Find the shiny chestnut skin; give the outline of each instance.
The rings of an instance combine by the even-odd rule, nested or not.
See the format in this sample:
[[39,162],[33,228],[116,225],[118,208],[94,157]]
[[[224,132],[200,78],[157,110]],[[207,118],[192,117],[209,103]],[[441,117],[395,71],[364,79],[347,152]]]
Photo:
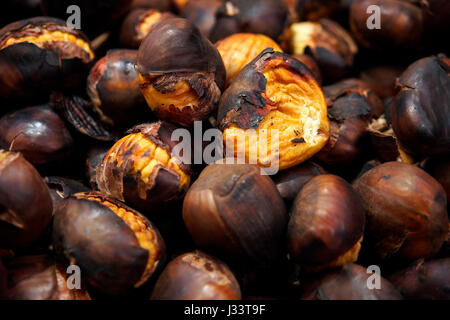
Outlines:
[[370,275],[365,267],[354,264],[350,264],[341,268],[331,271],[314,283],[305,288],[301,298],[304,300],[402,300],[402,297],[398,290],[389,281],[382,277],[380,280],[381,289],[370,290],[367,285]]
[[288,31],[289,45],[293,54],[300,55],[305,54],[314,58],[318,65],[326,81],[335,81],[340,79],[349,73],[354,63],[354,57],[358,51],[358,47],[350,34],[344,28],[334,21],[327,19],[321,19],[316,22],[309,21],[296,23],[291,25]]
[[404,270],[402,270],[389,277],[389,279],[394,286],[396,286],[403,296],[407,299],[442,300],[450,300],[450,293],[448,288],[450,287],[450,258],[446,258],[444,259],[438,259],[425,262],[421,261],[415,263]]
[[423,58],[410,65],[398,80],[400,91],[393,101],[391,113],[393,130],[401,145],[408,153],[422,157],[437,155],[450,155],[450,63],[446,63],[444,55]]
[[158,279],[154,287],[151,298],[153,300],[237,300],[241,299],[241,293],[239,284],[235,277],[226,264],[216,258],[199,251],[194,251],[177,257],[168,264]]
[[0,30],[0,68],[5,71],[0,76],[0,97],[12,103],[22,103],[27,100],[36,103],[35,98],[45,99],[52,90],[65,89],[77,87],[84,80],[87,67],[94,57],[89,41],[81,31],[68,28],[65,21],[48,17],[36,17],[11,23]]
[[79,266],[88,283],[104,294],[111,295],[121,295],[141,286],[148,281],[159,265],[163,263],[165,255],[165,244],[156,227],[138,212],[115,200],[98,193],[78,193],[62,201],[56,210],[53,223],[53,244],[58,256],[62,259]]
[[[415,48],[422,38],[423,30],[423,15],[421,9],[410,1],[406,0],[354,0],[350,9],[350,25],[352,33],[355,38],[362,46],[379,51],[387,50],[389,48],[411,49]],[[368,19],[374,12],[367,13],[367,8],[372,5],[376,5],[380,10],[380,18],[381,28],[368,29],[367,25]]]
[[5,296],[9,300],[90,300],[89,294],[82,284],[81,289],[69,289],[67,285],[67,278],[72,273],[66,273],[65,268],[55,262],[55,260],[49,256],[43,255],[25,256],[13,259],[7,266],[8,270],[8,289]]
[[297,196],[299,192],[303,187],[306,183],[316,176],[326,173],[324,169],[318,165],[310,161],[308,161],[289,169],[282,171],[278,173],[274,176],[272,178],[282,198],[288,201],[293,201]]
[[210,34],[211,41],[215,42],[235,33],[252,33],[263,34],[275,40],[280,36],[289,21],[289,11],[285,2],[277,0],[230,0],[225,2],[217,11],[216,23]]
[[189,20],[193,22],[206,37],[209,37],[210,33],[216,22],[217,10],[222,6],[223,2],[222,0],[190,0],[185,4],[180,13],[180,16]]
[[366,237],[370,245],[379,256],[384,259],[394,257],[409,260],[432,257],[437,254],[448,235],[449,221],[447,210],[446,194],[441,185],[433,178],[424,171],[412,165],[396,162],[387,162],[368,171],[356,180],[353,184],[354,188],[360,197],[367,214],[366,227]]
[[191,174],[191,166],[182,162],[176,155],[172,155],[172,149],[179,143],[171,139],[172,133],[178,128],[167,122],[160,121],[155,123],[139,125],[128,131],[128,135],[120,140],[110,149],[97,169],[97,183],[100,191],[117,199],[151,214],[152,210],[179,199],[184,195],[190,184]]
[[267,176],[262,175],[258,167],[249,165],[229,164],[222,164],[214,163],[205,168],[186,194],[183,204],[183,219],[188,230],[196,244],[201,248],[209,249],[217,253],[219,257],[226,258],[235,261],[244,261],[264,267],[273,264],[282,255],[287,217],[285,206],[272,180]]
[[129,13],[126,17],[123,22],[120,30],[119,41],[122,46],[127,48],[138,49],[143,40],[148,33],[151,29],[154,24],[161,20],[174,17],[174,15],[170,13],[166,12],[161,12],[157,10],[151,9],[135,9]]
[[150,117],[145,111],[148,111],[144,97],[140,91],[137,75],[135,68],[137,51],[133,50],[116,49],[108,51],[105,57],[99,60],[90,72],[87,83],[87,91],[94,107],[101,116],[103,121],[120,127],[129,126]]
[[137,69],[141,90],[146,99],[148,104],[158,117],[164,120],[168,120],[186,126],[192,126],[195,121],[201,121],[207,119],[211,113],[215,111],[225,84],[225,68],[219,53],[209,41],[191,21],[180,18],[174,18],[161,21],[154,25],[140,46],[137,58]]
[[315,271],[336,267],[355,262],[358,257],[363,236],[365,221],[365,213],[358,197],[348,182],[336,175],[324,174],[313,178],[303,187],[294,202],[287,233],[290,257],[294,261],[308,269]]
[[[234,156],[245,153],[246,159],[255,156],[257,164],[263,167],[272,166],[278,164],[279,169],[283,170],[297,165],[309,159],[321,149],[326,144],[329,137],[329,125],[325,98],[322,90],[308,68],[296,59],[284,53],[276,52],[272,49],[267,49],[262,52],[250,63],[243,68],[233,80],[222,96],[219,104],[218,117],[219,129],[223,131],[223,140],[226,148],[233,150],[227,146],[234,144]],[[275,136],[278,130],[278,136],[279,146],[274,147],[271,139],[263,137]],[[258,150],[258,144],[267,142],[267,154]],[[226,156],[233,157],[232,153]]]
[[0,149],[0,243],[0,247],[6,249],[11,249],[28,247],[37,241],[43,234],[50,223],[52,215],[52,200],[48,189],[43,179],[36,170],[20,153],[8,152]]
[[7,114],[0,118],[0,147],[4,149],[9,149],[13,151],[21,152],[25,158],[33,164],[38,165],[46,164],[66,159],[72,153],[75,143],[75,141],[65,123],[55,111],[48,105],[41,105],[18,110]]

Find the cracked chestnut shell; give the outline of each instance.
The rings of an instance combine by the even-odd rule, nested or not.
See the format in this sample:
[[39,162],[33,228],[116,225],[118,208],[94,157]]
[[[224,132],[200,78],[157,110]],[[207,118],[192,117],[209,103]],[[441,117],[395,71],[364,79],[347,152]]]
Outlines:
[[72,88],[78,86],[85,78],[85,72],[89,64],[94,58],[94,53],[91,48],[89,41],[81,31],[68,28],[65,21],[59,19],[47,17],[36,17],[11,23],[0,30],[0,67],[3,71],[0,76],[0,97],[13,103],[26,101],[36,98],[48,98],[48,94],[53,90]]
[[369,289],[367,284],[371,275],[365,267],[354,264],[350,264],[328,273],[303,290],[302,297],[303,300],[402,300],[402,296],[392,283],[382,277],[380,280],[381,289]]
[[263,266],[272,264],[282,255],[284,244],[285,230],[287,223],[287,216],[284,203],[273,182],[268,176],[261,175],[259,167],[249,165],[229,164],[220,164],[214,163],[205,168],[186,194],[183,205],[183,219],[188,230],[196,244],[202,248],[208,249],[218,253],[219,257],[225,257],[230,260],[245,261]]
[[165,254],[165,244],[156,227],[138,212],[117,201],[97,193],[78,193],[64,200],[58,207],[54,215],[53,228],[53,245],[59,257],[79,266],[87,282],[104,294],[113,295],[119,295],[141,286],[148,281],[159,265],[163,262]]
[[215,42],[235,33],[250,33],[263,34],[275,40],[277,40],[289,22],[289,11],[285,2],[278,0],[229,0],[224,2],[222,6],[217,11],[216,23],[210,34],[211,41]]
[[[329,137],[329,123],[327,117],[327,106],[322,90],[308,68],[296,59],[284,53],[276,52],[271,49],[266,49],[239,72],[222,96],[219,107],[218,116],[219,127],[223,132],[223,139],[226,146],[234,143],[234,154],[245,154],[245,160],[256,156],[257,164],[264,167],[278,163],[280,170],[289,168],[308,160],[326,144]],[[267,143],[267,154],[259,154],[258,143]],[[275,140],[278,131],[278,144],[269,138],[273,136]]]
[[400,91],[393,101],[391,113],[393,130],[401,145],[408,153],[421,157],[436,155],[448,155],[450,151],[450,64],[446,63],[444,55],[423,58],[410,65],[398,80]]
[[18,110],[7,114],[0,118],[0,148],[21,152],[26,159],[35,165],[42,165],[66,159],[70,155],[75,144],[74,140],[64,121],[53,110],[49,105],[41,105]]
[[[423,29],[423,15],[421,9],[410,1],[400,0],[354,0],[350,8],[350,27],[353,35],[358,42],[363,46],[378,51],[382,51],[391,48],[411,49],[415,48],[422,39]],[[368,24],[374,12],[367,12],[368,7],[373,5],[378,6],[380,13],[380,28],[369,29]]]
[[91,300],[89,294],[82,283],[81,289],[69,289],[67,285],[67,278],[72,274],[67,272],[61,265],[56,263],[53,258],[43,255],[26,256],[13,259],[7,266],[8,272],[8,288],[6,292],[6,298],[9,300]]
[[206,37],[209,37],[210,33],[216,22],[217,10],[222,6],[223,2],[222,0],[189,0],[183,7],[180,13],[180,16],[189,20],[193,22]]
[[323,269],[336,267],[355,262],[358,257],[362,242],[365,222],[365,213],[358,197],[350,184],[340,177],[328,174],[324,174],[313,178],[303,187],[295,200],[288,227],[287,237],[291,259],[310,270],[318,271]]
[[170,262],[163,271],[156,283],[151,296],[151,300],[241,300],[241,295],[240,286],[234,275],[225,263],[216,258],[199,251],[194,251],[179,256]]
[[209,41],[191,21],[180,18],[174,18],[161,21],[154,25],[140,47],[137,58],[137,67],[140,86],[149,106],[160,119],[172,121],[185,126],[192,126],[195,121],[201,121],[207,119],[211,113],[215,111],[225,84],[225,68],[219,53]]
[[42,178],[33,166],[19,153],[5,151],[0,149],[0,247],[7,249],[23,248],[31,245],[37,241],[44,233],[50,222],[52,215],[52,201],[47,186]]
[[397,257],[401,259],[411,260],[431,257],[438,253],[443,243],[447,240],[449,224],[449,219],[447,213],[447,204],[445,192],[440,184],[424,171],[412,165],[396,162],[387,162],[368,171],[356,180],[353,185],[361,200],[367,215],[366,226],[366,237],[369,244],[381,258]]
[[288,32],[290,39],[289,41],[292,52],[297,55],[305,54],[314,58],[318,65],[324,77],[328,81],[337,80],[345,76],[353,67],[354,57],[358,51],[358,48],[351,36],[346,30],[334,21],[327,19],[322,19],[316,22],[301,22],[292,24]]
[[125,47],[134,49],[138,49],[140,45],[145,37],[156,23],[162,20],[175,17],[173,14],[152,9],[135,9],[128,14],[124,20],[121,27],[120,31],[119,40],[121,45]]
[[53,207],[54,211],[63,200],[77,193],[84,192],[89,192],[90,190],[79,182],[71,179],[55,176],[51,176],[49,177],[45,177],[45,181],[49,189],[50,195],[52,199]]
[[227,76],[226,79],[227,87],[236,75],[249,63],[253,60],[264,50],[271,47],[275,51],[282,52],[282,50],[275,41],[265,35],[248,33],[238,33],[230,36],[217,42],[215,45],[221,56],[225,66]]
[[191,166],[184,163],[176,155],[172,155],[172,148],[179,143],[171,139],[172,133],[177,129],[174,125],[160,121],[155,123],[139,125],[130,130],[126,136],[115,143],[105,156],[102,163],[97,168],[97,182],[99,190],[117,199],[135,207],[147,211],[181,198],[185,193],[190,185],[191,173]]
[[137,50],[131,50],[117,49],[108,51],[105,57],[99,60],[91,70],[87,82],[87,91],[94,107],[104,122],[121,127],[127,126],[131,124],[135,124],[150,116],[144,112],[148,111],[144,97],[140,91],[137,73],[135,69]]

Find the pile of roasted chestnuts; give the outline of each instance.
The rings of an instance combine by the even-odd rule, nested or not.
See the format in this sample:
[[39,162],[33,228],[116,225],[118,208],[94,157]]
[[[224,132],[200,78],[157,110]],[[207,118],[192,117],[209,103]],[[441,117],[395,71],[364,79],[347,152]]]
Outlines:
[[97,0],[5,0],[0,5],[0,227],[0,299],[51,300],[139,299],[168,300],[229,300],[282,299],[349,300],[450,299],[450,61],[448,36],[450,32],[450,0]]

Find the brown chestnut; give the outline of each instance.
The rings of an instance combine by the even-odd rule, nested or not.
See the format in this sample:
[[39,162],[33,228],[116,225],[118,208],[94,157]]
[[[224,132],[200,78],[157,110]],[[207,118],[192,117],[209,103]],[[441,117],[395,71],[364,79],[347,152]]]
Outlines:
[[20,153],[8,152],[0,149],[0,247],[6,249],[21,248],[29,246],[36,242],[42,236],[49,224],[52,216],[52,200],[47,187],[44,181],[36,170]]
[[303,290],[302,300],[402,300],[402,297],[398,290],[389,281],[382,277],[380,280],[380,289],[369,289],[368,283],[371,275],[364,267],[354,264],[350,264],[338,269],[330,272]]
[[427,261],[428,262],[419,261],[406,269],[398,272],[388,278],[395,287],[396,286],[403,296],[407,299],[446,300],[450,300],[450,258]]
[[[256,158],[257,164],[263,167],[272,166],[278,162],[280,171],[297,165],[309,159],[325,145],[329,137],[329,123],[327,117],[327,106],[322,90],[308,68],[296,59],[284,53],[276,52],[272,49],[266,49],[238,73],[222,96],[219,107],[218,116],[219,127],[223,132],[223,140],[227,149],[233,150],[229,145],[234,145],[234,155],[244,154],[246,160]],[[263,154],[262,149],[258,148],[259,144],[267,144],[267,154]],[[278,146],[275,141],[278,132]],[[227,153],[228,158],[234,156]],[[272,138],[266,140],[263,136]]]
[[367,214],[367,228],[366,236],[370,245],[381,258],[396,257],[409,260],[432,257],[438,253],[443,243],[448,238],[449,220],[447,213],[447,204],[445,192],[440,184],[424,171],[412,165],[396,162],[387,162],[368,171],[356,180],[353,185],[361,199]]
[[378,65],[380,66],[371,67],[365,70],[360,73],[360,77],[364,82],[368,84],[373,91],[379,98],[384,99],[394,96],[398,93],[398,88],[396,85],[396,80],[401,74],[404,70],[403,68],[398,66],[384,65]]
[[53,90],[72,88],[80,84],[85,78],[84,71],[89,63],[94,59],[94,54],[87,39],[81,31],[68,28],[65,21],[48,17],[37,17],[11,23],[0,30],[0,67],[3,71],[0,76],[0,97],[13,103],[26,101],[35,98],[48,98],[48,94]]
[[140,86],[149,106],[160,119],[172,121],[185,126],[192,126],[195,121],[201,121],[207,119],[211,113],[215,111],[225,84],[225,68],[219,53],[209,41],[191,21],[180,18],[174,18],[161,21],[154,25],[139,48],[137,59],[137,67]]
[[190,0],[185,4],[180,13],[181,17],[185,18],[193,22],[206,37],[209,37],[210,33],[216,22],[216,18],[218,9],[222,6],[224,0]]
[[336,267],[355,262],[358,257],[362,242],[365,222],[365,213],[358,197],[348,182],[336,175],[325,174],[313,178],[303,187],[295,200],[289,222],[287,235],[289,247],[290,258],[301,265],[310,270],[317,271],[328,268]]
[[148,281],[157,268],[163,261],[165,254],[165,245],[157,229],[146,218],[136,211],[117,201],[97,193],[79,193],[62,201],[56,210],[53,223],[53,243],[55,250],[61,258],[79,266],[88,283],[104,294],[119,295],[141,286]]
[[117,199],[142,210],[146,213],[171,201],[179,199],[184,195],[190,184],[191,174],[191,167],[176,156],[171,154],[173,147],[178,143],[171,138],[176,127],[166,122],[159,121],[154,123],[139,125],[128,131],[128,135],[115,143],[105,156],[103,161],[97,168],[97,182],[99,190]]
[[106,154],[112,146],[112,144],[96,144],[91,146],[88,151],[86,158],[86,176],[89,182],[90,187],[94,190],[98,190],[96,175],[98,165],[101,164]]
[[321,85],[323,80],[321,71],[316,61],[311,57],[305,54],[301,54],[303,55],[293,55],[294,57],[310,69],[312,73],[316,78],[317,82]]
[[188,230],[196,244],[203,248],[212,250],[222,257],[235,261],[247,261],[263,267],[271,264],[283,255],[284,240],[287,217],[285,206],[273,182],[268,176],[261,175],[259,167],[249,165],[229,164],[222,164],[214,163],[205,168],[186,194],[183,205],[183,219]]
[[61,177],[53,176],[45,177],[45,181],[49,189],[50,195],[52,199],[53,207],[54,212],[59,204],[65,199],[77,193],[84,192],[88,192],[91,190],[79,182],[71,179]]
[[0,118],[0,148],[21,152],[25,158],[33,164],[40,165],[62,160],[66,159],[72,153],[75,142],[65,123],[53,109],[48,105],[41,105],[18,110],[7,114]]
[[446,63],[444,55],[423,58],[410,65],[397,81],[401,89],[393,101],[391,113],[393,130],[401,145],[407,152],[422,158],[434,155],[450,155],[450,64]]
[[235,277],[226,264],[216,258],[199,251],[196,251],[184,254],[171,261],[166,267],[158,279],[154,287],[151,298],[153,300],[237,300],[241,299],[241,293],[239,284]]

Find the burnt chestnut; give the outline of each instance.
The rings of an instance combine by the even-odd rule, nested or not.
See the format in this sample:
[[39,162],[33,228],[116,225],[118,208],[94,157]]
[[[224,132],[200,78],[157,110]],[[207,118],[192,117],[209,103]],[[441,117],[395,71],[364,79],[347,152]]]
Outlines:
[[73,138],[65,123],[53,109],[48,105],[41,105],[18,110],[7,114],[0,118],[0,148],[21,152],[27,160],[36,165],[46,164],[60,160],[66,159],[71,153],[75,143]]
[[130,130],[127,135],[116,143],[105,156],[103,161],[97,168],[97,182],[99,190],[117,199],[142,210],[149,211],[175,200],[180,199],[185,193],[190,185],[191,173],[190,165],[184,163],[176,155],[172,155],[172,148],[179,143],[170,138],[176,127],[166,122],[159,121],[154,123],[139,125]]
[[[278,163],[281,170],[295,166],[309,159],[325,145],[329,137],[329,123],[327,117],[327,106],[322,90],[308,68],[296,59],[284,53],[276,52],[271,49],[266,49],[239,72],[222,96],[219,107],[218,116],[219,127],[223,132],[223,140],[228,149],[232,150],[229,145],[234,144],[234,155],[245,154],[245,160],[255,156],[258,165],[265,167]],[[267,153],[263,154],[262,149],[258,148],[258,144],[267,144]],[[278,146],[275,141],[278,132]]]
[[61,258],[79,266],[88,283],[104,294],[113,295],[119,295],[141,286],[148,281],[159,265],[163,263],[165,252],[165,244],[158,231],[146,218],[136,211],[117,201],[97,193],[78,193],[63,201],[56,210],[53,223],[53,244],[56,252]]
[[258,56],[264,49],[271,48],[275,51],[282,52],[282,50],[274,40],[262,34],[238,33],[239,34],[234,34],[222,40],[218,41],[215,45],[221,56],[225,66],[227,76],[226,77],[226,84],[229,85],[233,79],[244,67]]
[[236,261],[247,261],[251,264],[255,263],[261,266],[269,266],[283,255],[284,240],[287,217],[285,206],[273,182],[268,176],[261,175],[259,167],[248,165],[214,163],[205,168],[186,194],[183,205],[183,219],[188,230],[196,244],[205,249],[210,249],[221,257]]
[[401,300],[402,297],[398,290],[389,281],[382,277],[380,280],[380,289],[369,289],[368,283],[370,279],[371,274],[367,272],[367,269],[359,265],[354,264],[350,264],[338,269],[330,272],[304,290],[301,298],[304,300]]
[[86,67],[94,58],[94,54],[90,46],[89,40],[78,30],[68,28],[65,21],[47,17],[37,17],[11,23],[0,30],[0,67],[3,71],[0,76],[0,97],[14,103],[26,101],[38,97],[48,98],[48,94],[53,90],[72,88],[80,84],[84,80]]
[[186,253],[171,261],[166,267],[158,279],[153,290],[151,300],[237,300],[241,299],[241,293],[239,284],[235,277],[226,264],[216,258],[199,251]]
[[[350,25],[352,33],[356,40],[363,46],[378,51],[386,50],[389,48],[414,49],[421,40],[423,32],[423,15],[421,9],[413,4],[412,1],[404,0],[354,0],[350,9]],[[379,17],[380,27],[369,28],[368,25],[374,13],[367,10],[369,6],[378,6],[380,15]]]
[[321,85],[323,80],[321,71],[316,61],[311,57],[305,54],[301,54],[303,55],[293,55],[294,57],[310,69],[312,73],[316,78],[317,82]]
[[425,165],[425,170],[439,182],[442,186],[446,192],[447,196],[447,205],[450,205],[450,159],[446,158],[436,158],[432,159],[428,159]]
[[445,300],[450,300],[450,294],[449,290],[450,286],[450,258],[440,259],[425,262],[421,261],[416,263],[404,270],[400,271],[389,277],[389,279],[394,286],[396,286],[403,296],[407,299]]
[[316,22],[300,22],[291,25],[288,32],[289,44],[293,53],[298,55],[305,54],[310,55],[317,63],[324,77],[328,81],[332,81],[337,80],[345,76],[352,68],[354,61],[354,57],[358,51],[358,48],[351,36],[346,30],[334,21],[326,19],[322,19]]
[[386,65],[381,65],[379,66],[371,67],[365,70],[360,73],[360,77],[364,82],[368,84],[373,91],[379,98],[384,99],[394,96],[398,93],[398,89],[396,86],[396,80],[401,74],[404,70],[402,67]]
[[89,300],[91,299],[85,287],[80,283],[81,289],[69,289],[68,284],[68,277],[72,274],[66,272],[62,266],[56,263],[51,257],[43,255],[37,256],[26,256],[14,259],[7,265],[8,271],[8,288],[6,294],[6,298],[10,300]]
[[209,41],[191,21],[180,18],[174,18],[161,21],[154,25],[140,47],[137,58],[137,67],[140,86],[148,104],[158,117],[164,120],[169,120],[185,126],[192,126],[195,121],[201,121],[207,119],[211,113],[215,111],[225,84],[225,68],[219,53]]
[[209,37],[210,33],[216,22],[216,18],[217,10],[222,6],[223,0],[189,0],[182,9],[180,13],[181,17],[185,18],[193,22],[206,37]]
[[289,201],[293,201],[297,196],[299,192],[303,187],[306,183],[316,176],[326,173],[324,169],[318,165],[312,162],[308,161],[306,162],[294,167],[280,172],[274,176],[272,178],[280,194],[285,200]]
[[440,184],[424,171],[412,165],[396,162],[388,162],[371,169],[356,180],[353,185],[361,199],[367,214],[367,228],[366,236],[370,245],[382,259],[394,257],[410,260],[431,257],[438,253],[443,243],[448,238],[449,220],[447,213],[447,204],[445,192]]
[[229,0],[224,2],[222,6],[217,11],[216,23],[210,34],[211,41],[215,42],[235,33],[250,33],[263,34],[275,40],[277,40],[289,22],[289,11],[285,2],[278,0]]
[[301,265],[310,270],[317,271],[328,268],[342,266],[357,261],[362,242],[365,222],[365,213],[358,197],[348,182],[336,175],[325,174],[313,178],[303,187],[295,200],[292,211],[287,234],[290,258]]
[[171,18],[175,16],[170,13],[166,12],[161,12],[157,10],[151,9],[137,9],[130,12],[124,20],[121,27],[120,32],[120,38],[119,40],[121,45],[128,48],[138,49],[140,45],[145,37],[150,31],[154,24],[164,19]]
[[135,69],[137,50],[130,50],[118,49],[108,51],[105,57],[99,60],[90,72],[87,83],[87,91],[94,107],[98,113],[102,116],[102,120],[112,125],[116,125],[120,127],[131,125],[150,117],[145,111],[148,111],[144,97],[140,91],[137,74]]
[[23,248],[31,245],[38,240],[42,236],[49,224],[52,216],[52,200],[47,187],[44,181],[36,170],[20,153],[8,152],[0,149],[0,247],[6,249]]
[[445,62],[445,55],[424,58],[417,61],[408,67],[398,80],[399,85],[401,89],[393,101],[391,113],[393,130],[401,145],[408,153],[422,157],[434,155],[450,155],[450,64]]
[[79,182],[74,180],[61,177],[53,176],[45,177],[45,181],[49,189],[51,198],[52,198],[53,207],[54,211],[63,200],[77,193],[84,192],[88,192],[91,190]]

